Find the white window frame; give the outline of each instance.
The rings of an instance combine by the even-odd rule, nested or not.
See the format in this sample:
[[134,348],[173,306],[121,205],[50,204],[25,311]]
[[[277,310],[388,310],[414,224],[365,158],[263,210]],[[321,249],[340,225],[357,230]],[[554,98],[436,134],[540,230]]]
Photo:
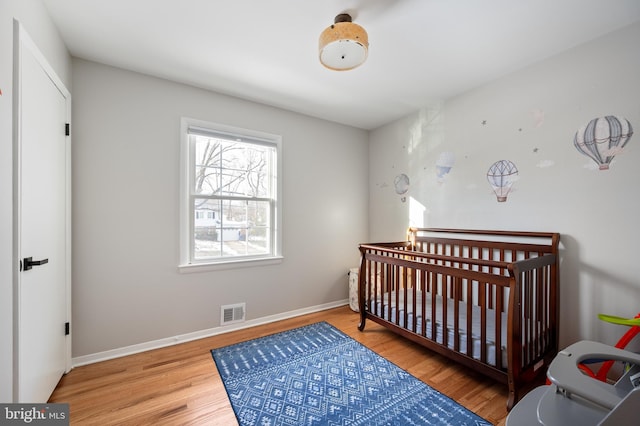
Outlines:
[[[180,132],[181,149],[180,162],[180,212],[179,216],[180,238],[180,259],[178,269],[182,272],[193,272],[254,266],[278,263],[282,261],[282,136],[219,124],[191,118],[183,117],[181,121]],[[191,189],[193,183],[194,163],[189,135],[189,129],[195,129],[213,134],[223,134],[238,139],[244,138],[249,142],[260,142],[274,146],[276,150],[276,191],[271,222],[272,253],[268,255],[255,256],[227,257],[197,261],[192,260],[192,253],[194,230],[194,216]]]

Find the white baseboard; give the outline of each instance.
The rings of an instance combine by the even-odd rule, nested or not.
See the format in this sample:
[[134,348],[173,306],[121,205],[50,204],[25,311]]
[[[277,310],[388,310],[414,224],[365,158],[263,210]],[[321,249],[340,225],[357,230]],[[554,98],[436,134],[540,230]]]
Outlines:
[[142,352],[187,342],[199,339],[213,336],[268,323],[342,306],[349,304],[348,299],[282,313],[221,327],[217,327],[161,339],[111,350],[101,352],[72,358],[72,367],[76,367],[121,357]]

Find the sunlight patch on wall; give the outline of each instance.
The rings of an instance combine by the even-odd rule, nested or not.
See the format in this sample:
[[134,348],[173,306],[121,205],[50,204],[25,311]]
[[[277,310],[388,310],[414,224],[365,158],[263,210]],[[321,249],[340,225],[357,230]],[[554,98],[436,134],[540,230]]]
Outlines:
[[409,196],[409,227],[425,227],[424,219],[426,210],[427,211],[426,207],[414,198]]

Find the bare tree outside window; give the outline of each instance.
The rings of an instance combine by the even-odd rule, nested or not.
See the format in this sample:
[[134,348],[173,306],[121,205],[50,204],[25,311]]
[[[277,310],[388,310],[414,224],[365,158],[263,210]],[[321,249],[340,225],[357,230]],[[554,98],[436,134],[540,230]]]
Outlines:
[[193,185],[191,190],[194,222],[194,243],[193,256],[195,260],[229,257],[267,255],[271,253],[272,204],[274,196],[275,148],[267,144],[254,143],[193,134],[189,136],[193,152]]

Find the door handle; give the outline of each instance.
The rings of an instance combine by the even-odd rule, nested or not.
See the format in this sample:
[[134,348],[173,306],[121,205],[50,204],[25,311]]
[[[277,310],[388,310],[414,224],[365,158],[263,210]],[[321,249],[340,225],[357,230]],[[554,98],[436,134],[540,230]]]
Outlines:
[[31,270],[33,266],[38,266],[43,265],[48,263],[48,259],[37,260],[37,261],[32,260],[32,257],[25,257],[23,261],[23,266],[22,270],[27,271],[27,270]]

